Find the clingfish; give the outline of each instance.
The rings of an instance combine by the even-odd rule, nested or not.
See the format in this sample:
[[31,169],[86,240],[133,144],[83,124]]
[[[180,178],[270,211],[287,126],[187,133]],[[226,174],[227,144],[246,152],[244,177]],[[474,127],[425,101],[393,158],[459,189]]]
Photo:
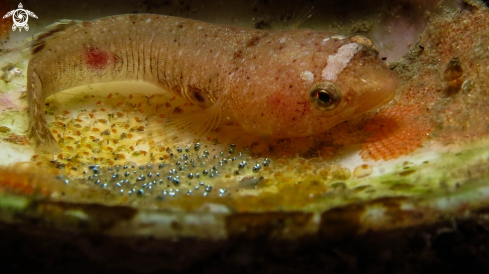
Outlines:
[[71,20],[63,20],[53,25],[33,39],[31,46],[32,57],[28,63],[27,88],[30,121],[28,136],[39,150],[54,152],[59,148],[45,120],[44,101],[48,96],[72,87],[104,82],[133,80],[146,81],[202,107],[202,113],[188,117],[207,127],[216,127],[219,119],[235,121],[244,131],[254,135],[276,138],[308,136],[324,132],[340,122],[379,107],[392,99],[399,82],[398,78],[379,57],[370,40],[362,36],[345,37],[322,31],[306,30],[260,30],[206,23],[199,21],[160,15],[139,14],[113,16],[87,22]]

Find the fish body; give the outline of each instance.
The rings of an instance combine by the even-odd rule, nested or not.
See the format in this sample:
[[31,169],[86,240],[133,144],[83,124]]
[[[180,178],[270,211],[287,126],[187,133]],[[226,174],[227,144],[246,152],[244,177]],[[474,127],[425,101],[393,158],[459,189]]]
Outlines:
[[87,22],[64,20],[52,26],[46,32],[36,36],[31,44],[32,57],[28,63],[27,88],[30,122],[28,136],[39,149],[54,152],[58,147],[46,123],[43,106],[47,97],[63,90],[82,85],[114,81],[137,80],[148,82],[181,96],[202,107],[203,114],[192,118],[211,127],[221,118],[232,119],[250,134],[272,137],[286,137],[307,136],[323,132],[340,122],[375,108],[391,100],[398,84],[398,78],[378,56],[377,52],[362,38],[356,37],[344,38],[327,32],[308,30],[286,30],[282,31],[260,30],[213,24],[187,19],[160,15],[138,14],[114,16]]

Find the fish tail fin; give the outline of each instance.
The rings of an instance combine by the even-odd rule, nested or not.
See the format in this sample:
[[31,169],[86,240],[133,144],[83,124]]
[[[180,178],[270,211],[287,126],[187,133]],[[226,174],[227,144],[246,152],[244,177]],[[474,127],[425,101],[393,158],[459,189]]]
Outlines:
[[63,31],[72,26],[78,24],[83,21],[75,20],[68,20],[64,19],[66,20],[61,20],[47,27],[45,31],[37,35],[32,39],[28,48],[32,55],[34,55],[42,50],[45,46],[47,41],[51,38],[57,33]]
[[[28,131],[28,136],[32,144],[34,144],[36,151],[55,154],[60,152],[61,150],[56,141],[56,140],[50,131],[45,118],[44,106],[45,94],[40,76],[36,72],[32,66],[30,61],[27,76],[27,92],[29,108],[29,115],[30,119]],[[82,21],[68,20],[62,20],[47,27],[46,31],[35,36],[29,43],[27,49],[33,57],[34,56],[46,47],[46,43],[53,38],[56,34],[65,30]]]
[[52,154],[59,153],[61,150],[49,129],[46,120],[43,106],[44,102],[44,97],[42,91],[42,83],[39,77],[34,70],[31,75],[28,76],[27,91],[29,107],[29,116],[30,118],[28,131],[27,135],[30,140],[35,146],[36,151],[43,152],[47,152]]

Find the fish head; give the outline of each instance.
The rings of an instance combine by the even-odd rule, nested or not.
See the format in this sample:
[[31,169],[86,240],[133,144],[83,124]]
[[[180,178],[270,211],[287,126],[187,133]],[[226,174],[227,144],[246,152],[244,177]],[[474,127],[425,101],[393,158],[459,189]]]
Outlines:
[[363,44],[355,42],[351,42],[343,45],[333,57],[329,57],[322,70],[320,79],[312,85],[309,90],[309,94],[311,101],[311,107],[316,109],[311,111],[311,116],[317,116],[318,122],[323,127],[320,131],[364,113],[375,110],[384,105],[393,99],[400,81],[398,75],[388,67],[386,63],[379,58],[378,53],[370,44]]
[[[247,102],[247,106],[241,106],[246,112],[241,114],[238,120],[244,129],[262,136],[277,137],[281,138],[307,136],[323,133],[339,123],[366,112],[376,109],[392,100],[395,95],[399,82],[397,74],[389,69],[385,62],[379,58],[377,51],[364,40],[360,41],[351,39],[340,42],[335,51],[315,52],[311,62],[302,62],[302,67],[294,66],[289,62],[286,66],[282,63],[276,65],[280,71],[267,70],[261,72],[260,77],[269,79],[272,84],[263,85],[254,88],[262,92],[254,92],[241,100]],[[256,79],[255,84],[264,83],[263,79]]]

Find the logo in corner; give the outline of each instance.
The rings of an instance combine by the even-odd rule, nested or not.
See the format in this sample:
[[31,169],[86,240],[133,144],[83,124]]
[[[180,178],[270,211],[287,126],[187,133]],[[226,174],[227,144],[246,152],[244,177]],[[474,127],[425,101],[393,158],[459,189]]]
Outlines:
[[29,29],[29,27],[27,23],[28,22],[28,18],[29,16],[33,17],[37,19],[37,15],[32,12],[28,10],[23,9],[23,5],[20,2],[17,9],[9,12],[3,16],[4,19],[9,17],[12,16],[14,25],[13,23],[12,30],[14,31],[18,28],[21,33],[22,28],[24,28],[27,32]]

